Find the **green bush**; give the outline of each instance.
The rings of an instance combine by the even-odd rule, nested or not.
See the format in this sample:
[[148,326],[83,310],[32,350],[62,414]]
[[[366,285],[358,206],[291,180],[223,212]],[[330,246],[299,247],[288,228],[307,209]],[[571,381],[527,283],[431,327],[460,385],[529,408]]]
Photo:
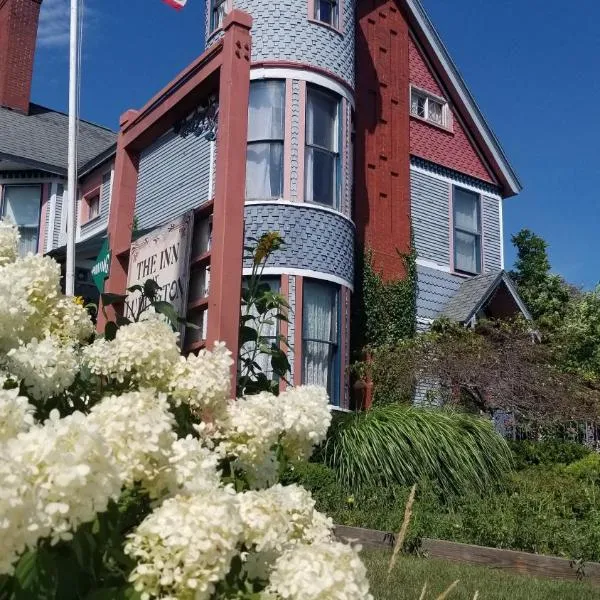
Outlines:
[[[600,561],[600,456],[589,453],[586,457],[567,466],[561,464],[532,466],[512,474],[503,489],[491,489],[485,493],[469,492],[455,497],[446,497],[429,482],[420,481],[406,544],[407,549],[416,549],[422,536],[500,548],[505,548],[587,560]],[[402,524],[404,509],[409,490],[408,486],[368,486],[355,491],[339,484],[333,471],[320,464],[304,464],[286,475],[286,481],[300,483],[312,491],[319,509],[325,511],[339,524],[397,532]]]
[[514,455],[515,468],[518,470],[537,465],[550,465],[561,464],[568,465],[585,457],[590,454],[591,450],[584,446],[576,443],[552,440],[539,442],[524,440],[508,442]]

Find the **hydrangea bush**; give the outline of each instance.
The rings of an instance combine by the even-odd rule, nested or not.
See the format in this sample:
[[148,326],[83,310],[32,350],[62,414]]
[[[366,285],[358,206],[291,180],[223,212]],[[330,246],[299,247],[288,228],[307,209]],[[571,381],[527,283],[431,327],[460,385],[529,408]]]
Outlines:
[[317,511],[310,493],[300,487],[279,485],[279,475],[288,462],[307,458],[324,439],[331,420],[326,391],[313,386],[290,388],[277,397],[267,392],[232,400],[230,385],[231,353],[221,344],[187,357],[180,356],[177,334],[163,316],[148,310],[138,322],[122,326],[110,340],[93,336],[93,325],[84,307],[59,292],[60,267],[51,259],[37,255],[17,257],[18,231],[12,226],[0,221],[0,598],[178,599],[335,600],[370,599],[365,569],[355,548],[334,541],[331,520]]

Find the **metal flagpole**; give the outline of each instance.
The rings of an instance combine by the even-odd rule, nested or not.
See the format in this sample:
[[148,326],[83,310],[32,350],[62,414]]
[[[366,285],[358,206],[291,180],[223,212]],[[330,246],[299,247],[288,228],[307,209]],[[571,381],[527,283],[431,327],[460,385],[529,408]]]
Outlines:
[[78,104],[79,64],[78,60],[79,48],[79,0],[70,0],[70,46],[69,79],[68,148],[68,201],[67,224],[66,271],[66,279],[65,283],[66,295],[74,296],[75,276],[75,225],[77,190],[77,142]]

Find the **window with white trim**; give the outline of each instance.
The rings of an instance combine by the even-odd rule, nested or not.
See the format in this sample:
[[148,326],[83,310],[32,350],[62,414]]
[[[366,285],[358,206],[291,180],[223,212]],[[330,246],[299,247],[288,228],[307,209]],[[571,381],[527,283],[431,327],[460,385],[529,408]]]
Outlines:
[[338,0],[314,0],[314,19],[336,28],[339,28],[339,17]]
[[224,19],[227,13],[227,4],[228,0],[210,0],[211,4],[210,17],[210,31],[212,32],[221,27],[222,27]]
[[340,192],[340,108],[341,104],[340,97],[332,93],[313,86],[307,86],[306,114],[305,181],[305,197],[307,202],[314,202],[338,209]]
[[100,214],[100,195],[99,193],[87,199],[88,207],[88,221],[97,218]]
[[246,179],[246,196],[247,200],[271,198],[281,198],[283,191],[283,157],[284,135],[285,95],[285,80],[261,80],[251,82],[250,91],[248,117],[248,133]]
[[440,126],[449,128],[451,124],[450,119],[450,114],[448,104],[444,99],[437,97],[417,88],[411,87],[411,102],[410,111],[412,115],[423,119]]
[[42,188],[41,183],[32,185],[2,185],[2,201],[0,205],[0,216],[9,220],[17,225],[20,235],[18,251],[21,256],[25,256],[28,252],[37,253],[38,243]]
[[340,286],[332,283],[316,280],[304,279],[303,287],[302,336],[302,383],[317,385],[327,388],[331,404],[338,404],[339,400],[337,386],[339,377],[340,317],[339,304]]
[[481,273],[482,260],[481,255],[481,229],[480,206],[480,197],[477,193],[457,187],[453,187],[453,216],[454,238],[454,269],[463,273],[475,275]]

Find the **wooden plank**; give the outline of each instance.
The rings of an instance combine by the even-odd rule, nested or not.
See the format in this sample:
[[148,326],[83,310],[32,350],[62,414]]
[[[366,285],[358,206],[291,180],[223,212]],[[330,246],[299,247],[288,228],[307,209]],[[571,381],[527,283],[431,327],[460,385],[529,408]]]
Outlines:
[[[422,548],[429,557],[482,566],[538,577],[566,580],[578,580],[577,568],[571,566],[569,559],[535,554],[525,552],[492,548],[454,542],[424,538],[422,542]],[[339,540],[349,543],[357,543],[366,548],[392,549],[395,541],[395,535],[389,532],[344,526],[336,526],[334,530],[335,535]],[[600,586],[600,563],[588,562],[583,565],[583,579],[592,584]]]

